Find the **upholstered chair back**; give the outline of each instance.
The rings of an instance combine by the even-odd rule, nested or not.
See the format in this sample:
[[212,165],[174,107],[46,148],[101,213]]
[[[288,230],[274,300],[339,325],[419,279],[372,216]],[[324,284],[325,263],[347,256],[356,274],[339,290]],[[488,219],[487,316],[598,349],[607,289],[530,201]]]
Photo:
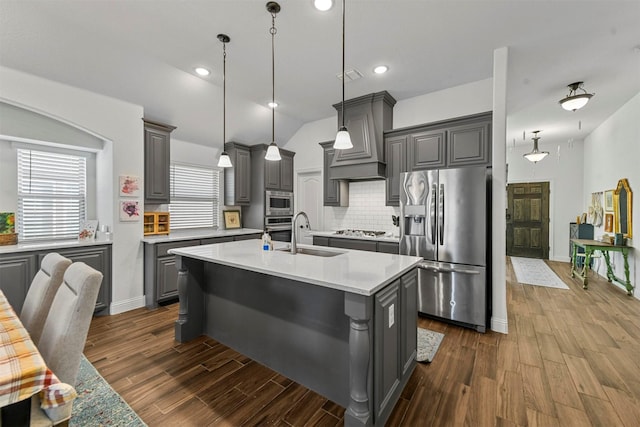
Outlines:
[[62,382],[75,386],[81,358],[103,276],[100,272],[81,262],[75,262],[65,272],[63,282],[57,292],[46,320],[38,346],[39,350],[48,366]]
[[20,318],[35,344],[38,344],[44,324],[55,296],[63,280],[64,273],[71,264],[73,262],[57,253],[53,252],[47,254],[43,259],[39,270],[30,285],[20,314]]

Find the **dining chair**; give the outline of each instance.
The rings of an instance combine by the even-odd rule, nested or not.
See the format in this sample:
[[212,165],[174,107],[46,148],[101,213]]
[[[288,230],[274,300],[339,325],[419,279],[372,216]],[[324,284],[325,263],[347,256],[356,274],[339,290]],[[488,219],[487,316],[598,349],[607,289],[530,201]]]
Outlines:
[[[82,354],[103,277],[103,274],[82,262],[73,262],[64,273],[64,279],[55,296],[45,322],[39,342],[37,346],[45,362],[62,383],[75,387]],[[32,404],[32,425],[54,425],[71,417],[71,404],[42,411],[39,407],[39,398],[35,398]],[[52,424],[45,423],[52,420]]]
[[37,345],[41,335],[44,324],[55,296],[63,280],[64,273],[71,264],[72,261],[55,252],[51,252],[44,257],[41,263],[39,271],[36,274],[30,285],[19,318],[29,333],[33,342]]

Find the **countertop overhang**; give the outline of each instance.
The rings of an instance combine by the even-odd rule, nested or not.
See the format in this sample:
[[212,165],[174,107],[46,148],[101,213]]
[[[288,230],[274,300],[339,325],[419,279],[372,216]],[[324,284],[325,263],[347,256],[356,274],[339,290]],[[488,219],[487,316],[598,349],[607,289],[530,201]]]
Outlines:
[[299,243],[298,248],[312,248],[338,253],[338,255],[329,257],[301,254],[292,255],[289,251],[277,250],[286,248],[287,244],[276,242],[275,251],[262,251],[262,240],[246,240],[232,242],[195,246],[170,250],[169,253],[190,258],[303,282],[362,295],[370,296],[415,267],[424,259],[420,257],[304,245]]
[[251,234],[262,233],[264,230],[247,228],[229,229],[219,229],[221,230],[203,228],[200,229],[176,230],[167,235],[153,235],[145,236],[142,240],[142,242],[150,244],[162,243],[194,239],[212,238]]

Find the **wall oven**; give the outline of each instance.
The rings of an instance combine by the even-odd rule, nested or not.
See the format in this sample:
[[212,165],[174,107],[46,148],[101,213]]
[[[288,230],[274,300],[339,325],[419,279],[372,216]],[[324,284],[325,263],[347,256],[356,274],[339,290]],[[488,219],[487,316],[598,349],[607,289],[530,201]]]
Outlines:
[[292,216],[282,216],[280,217],[265,217],[265,229],[270,235],[273,241],[291,242],[292,224]]
[[265,193],[265,216],[269,217],[272,216],[293,216],[293,211],[294,207],[293,200],[293,192],[274,191],[268,190]]

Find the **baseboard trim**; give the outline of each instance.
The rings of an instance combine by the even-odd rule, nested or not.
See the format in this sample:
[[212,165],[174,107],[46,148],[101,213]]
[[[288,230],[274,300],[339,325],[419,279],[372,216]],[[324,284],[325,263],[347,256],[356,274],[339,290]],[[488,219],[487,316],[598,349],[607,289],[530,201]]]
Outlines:
[[145,307],[145,298],[143,294],[142,296],[133,298],[128,300],[120,301],[111,303],[109,312],[111,316],[112,315],[118,314],[129,311],[139,308]]
[[508,334],[508,320],[499,318],[492,317],[491,320],[491,328],[493,331],[505,334]]

